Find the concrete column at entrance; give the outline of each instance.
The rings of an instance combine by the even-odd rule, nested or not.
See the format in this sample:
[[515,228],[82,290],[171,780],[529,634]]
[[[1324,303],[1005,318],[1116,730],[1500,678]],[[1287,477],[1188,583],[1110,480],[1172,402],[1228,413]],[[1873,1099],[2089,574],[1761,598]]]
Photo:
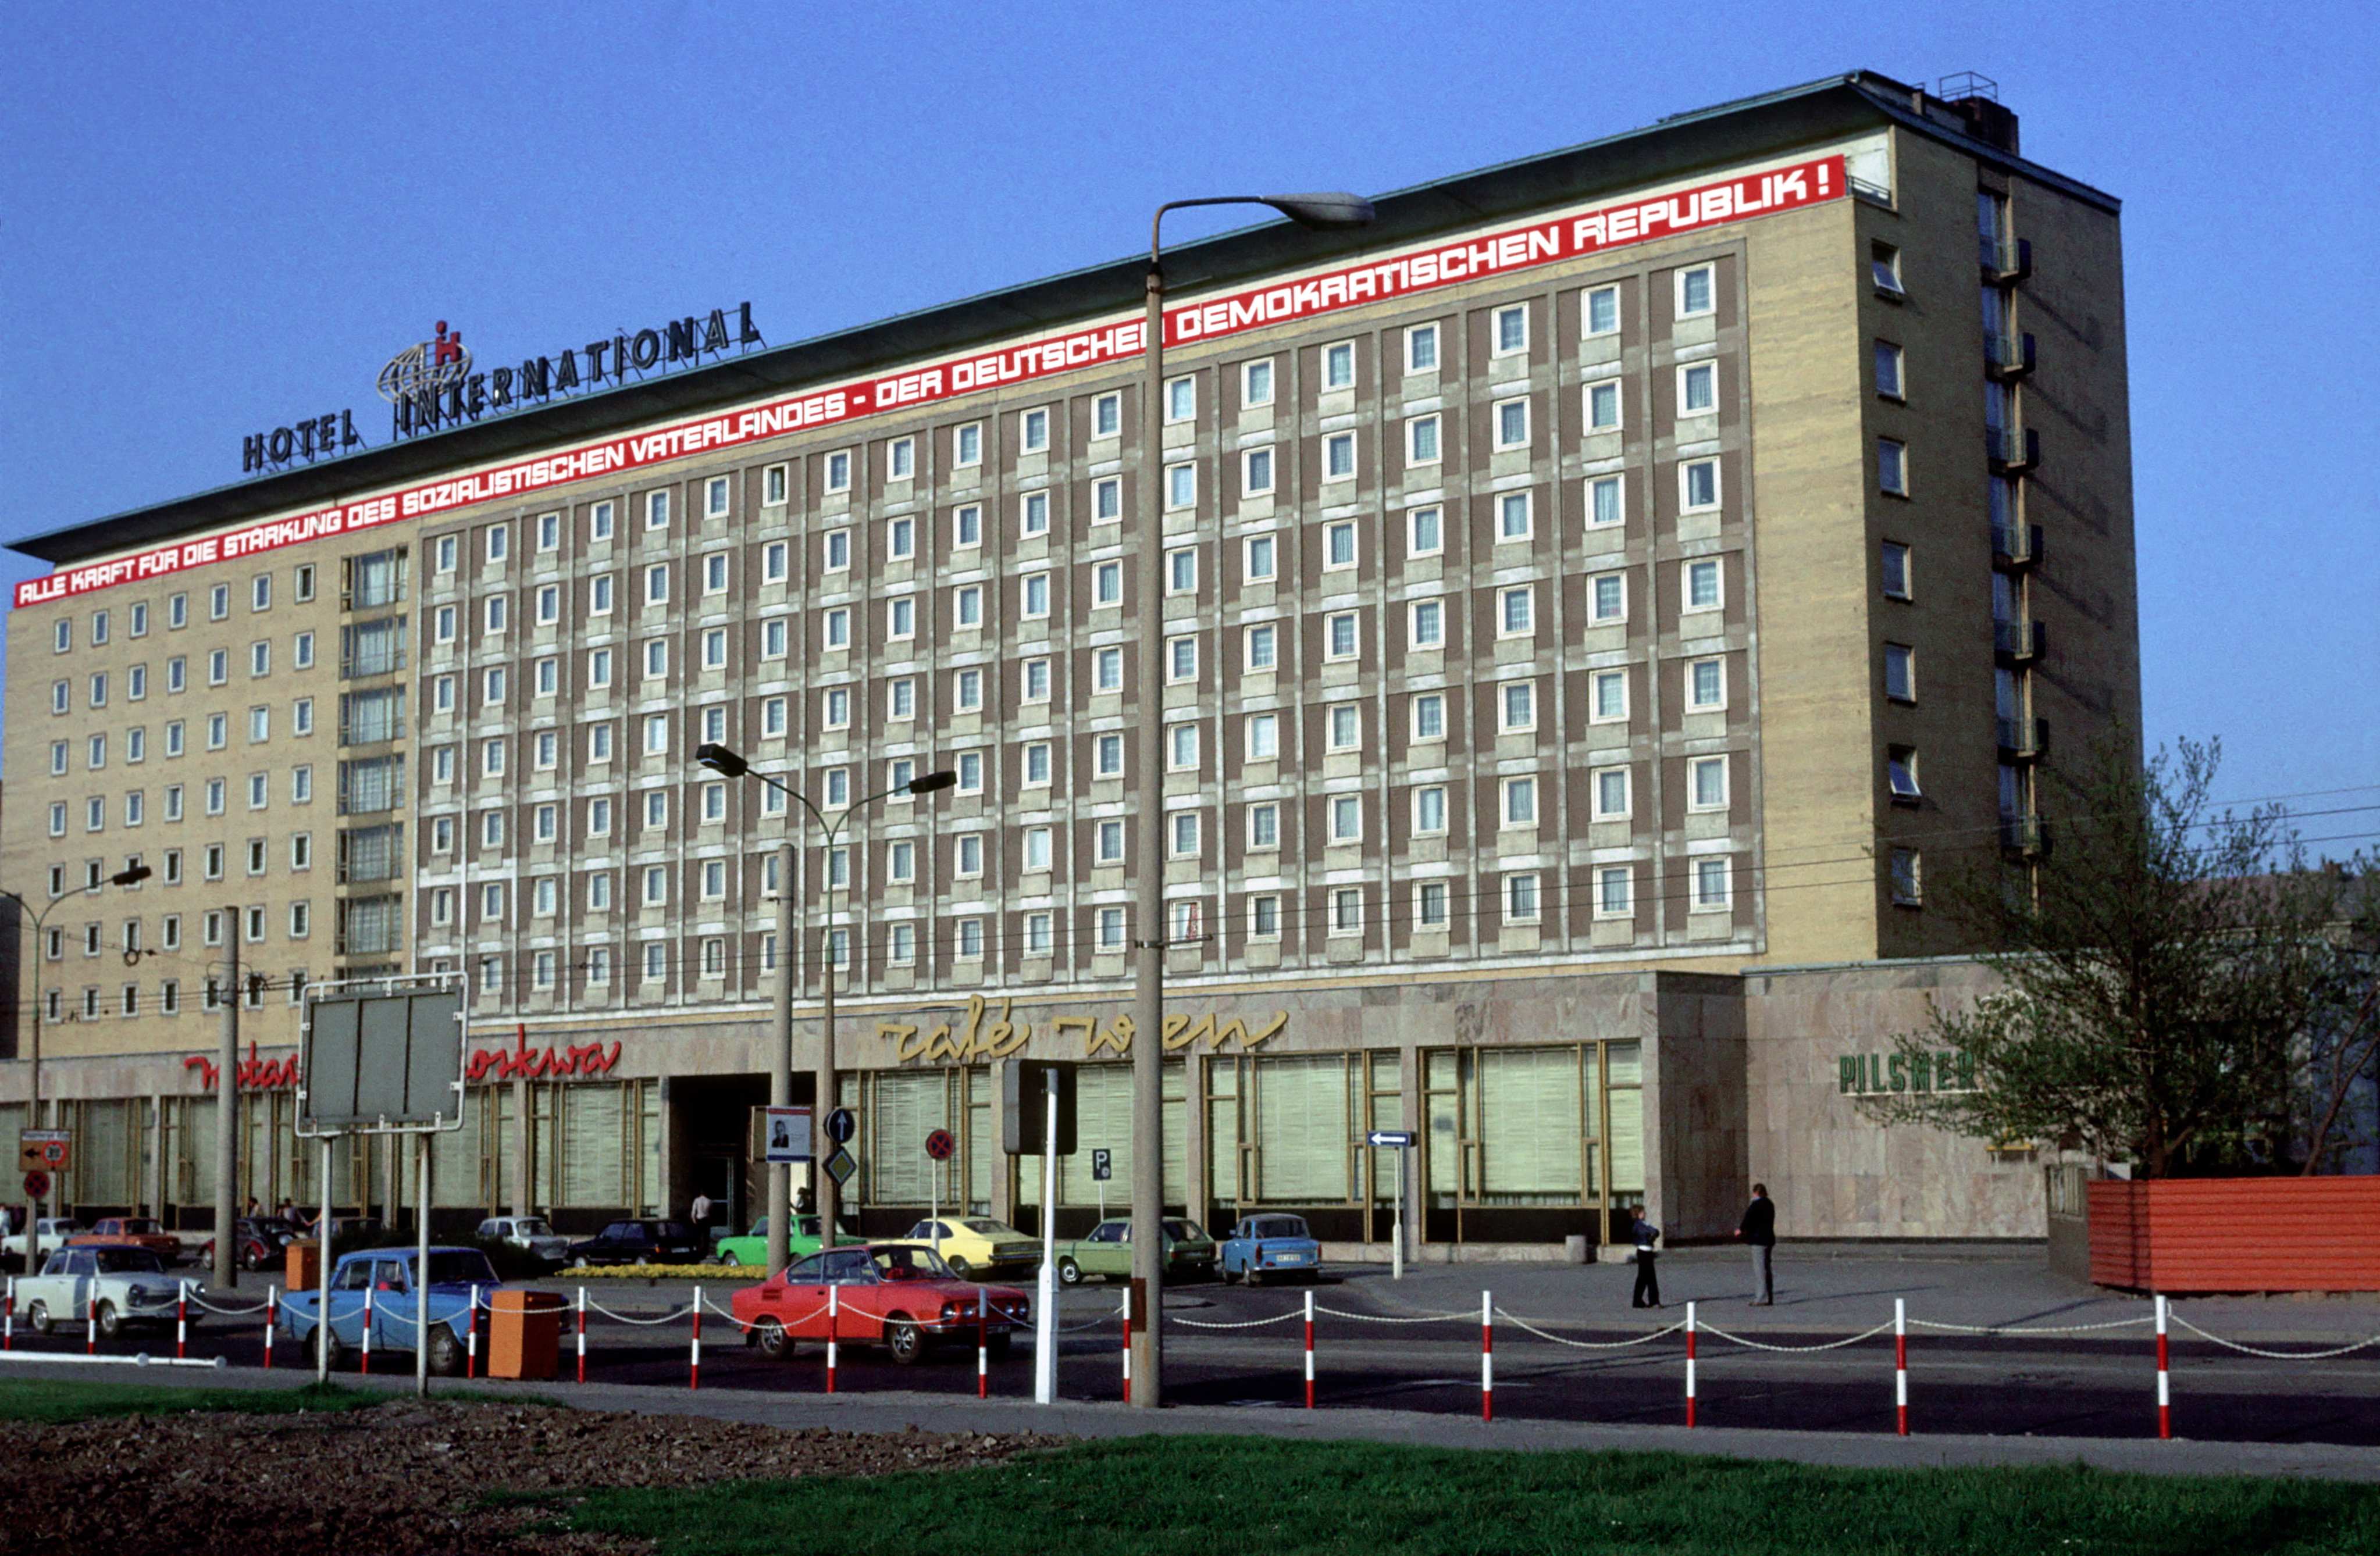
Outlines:
[[533,1128],[531,1084],[527,1079],[516,1079],[512,1082],[514,1124],[511,1161],[506,1164],[510,1189],[511,1213],[518,1215],[536,1214],[539,1208],[532,1203]]
[[1184,1137],[1186,1178],[1184,1213],[1202,1226],[1209,1226],[1208,1150],[1208,1121],[1205,1103],[1208,1056],[1191,1052],[1184,1056]]
[[146,1156],[150,1168],[143,1188],[148,1201],[143,1213],[163,1220],[165,1213],[168,1156],[164,1100],[161,1094],[152,1093],[146,1099],[147,1123],[144,1130]]
[[[991,1218],[1014,1226],[1020,1200],[1016,1184],[1017,1164],[1022,1160],[996,1149],[993,1152],[993,1180],[989,1187],[988,1196]],[[1013,1061],[1000,1060],[990,1069],[990,1085],[995,1105],[990,1114],[991,1128],[1000,1128],[997,1102],[1005,1080],[1000,1067]]]

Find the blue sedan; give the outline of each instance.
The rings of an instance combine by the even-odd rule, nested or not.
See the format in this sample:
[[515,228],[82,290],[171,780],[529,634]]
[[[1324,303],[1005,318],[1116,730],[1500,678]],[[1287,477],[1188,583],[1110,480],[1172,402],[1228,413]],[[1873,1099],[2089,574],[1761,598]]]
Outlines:
[[1244,1217],[1220,1244],[1217,1264],[1224,1280],[1257,1285],[1272,1276],[1294,1276],[1311,1280],[1319,1270],[1320,1246],[1301,1216],[1273,1213]]
[[[362,1347],[366,1293],[371,1295],[371,1350],[411,1352],[419,1342],[416,1313],[426,1307],[430,1371],[443,1375],[461,1374],[465,1367],[463,1336],[470,1326],[469,1309],[475,1286],[483,1304],[499,1281],[485,1253],[476,1248],[433,1247],[430,1251],[428,1283],[417,1280],[418,1253],[407,1248],[374,1248],[350,1253],[338,1259],[331,1279],[331,1363],[334,1369]],[[280,1322],[285,1338],[310,1344],[316,1331],[321,1294],[313,1290],[291,1290],[282,1297]]]

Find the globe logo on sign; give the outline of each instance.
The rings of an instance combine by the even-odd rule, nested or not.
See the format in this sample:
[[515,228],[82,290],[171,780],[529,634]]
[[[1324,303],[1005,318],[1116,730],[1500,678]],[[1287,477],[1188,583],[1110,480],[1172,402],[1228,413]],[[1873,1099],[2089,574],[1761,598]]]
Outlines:
[[450,333],[446,320],[436,322],[434,340],[417,343],[392,357],[378,375],[377,391],[387,403],[397,404],[427,394],[433,395],[463,380],[470,372],[473,359],[463,346],[459,331]]

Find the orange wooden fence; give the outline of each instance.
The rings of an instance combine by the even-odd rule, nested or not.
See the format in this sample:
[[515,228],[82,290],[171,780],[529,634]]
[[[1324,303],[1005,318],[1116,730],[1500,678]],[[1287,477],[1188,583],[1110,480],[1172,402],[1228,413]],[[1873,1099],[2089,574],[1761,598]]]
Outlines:
[[2096,1180],[2088,1185],[2090,1273],[2094,1284],[2162,1293],[2278,1291],[2380,1291],[2380,1176],[2231,1179]]

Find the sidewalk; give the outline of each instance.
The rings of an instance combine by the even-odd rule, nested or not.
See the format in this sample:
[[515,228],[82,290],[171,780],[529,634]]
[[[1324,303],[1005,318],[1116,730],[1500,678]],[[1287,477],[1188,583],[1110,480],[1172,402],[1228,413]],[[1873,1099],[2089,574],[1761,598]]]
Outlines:
[[[1511,1420],[1486,1423],[1456,1417],[1347,1407],[1316,1412],[1196,1406],[1137,1412],[1120,1405],[1070,1403],[1043,1407],[1027,1403],[890,1392],[829,1397],[735,1391],[704,1393],[601,1384],[469,1384],[440,1380],[435,1392],[447,1398],[479,1393],[544,1399],[566,1407],[688,1416],[789,1428],[829,1428],[863,1432],[1038,1430],[1088,1438],[1211,1434],[1514,1450],[1666,1451],[1859,1468],[2080,1464],[2124,1473],[2278,1476],[2380,1483],[2380,1455],[2351,1446],[1945,1435],[1911,1437]],[[164,1376],[110,1370],[109,1380],[230,1388],[291,1388],[311,1381],[306,1369],[212,1369]],[[404,1395],[412,1380],[342,1377],[342,1384]],[[0,1361],[0,1379],[56,1378],[56,1369]]]

